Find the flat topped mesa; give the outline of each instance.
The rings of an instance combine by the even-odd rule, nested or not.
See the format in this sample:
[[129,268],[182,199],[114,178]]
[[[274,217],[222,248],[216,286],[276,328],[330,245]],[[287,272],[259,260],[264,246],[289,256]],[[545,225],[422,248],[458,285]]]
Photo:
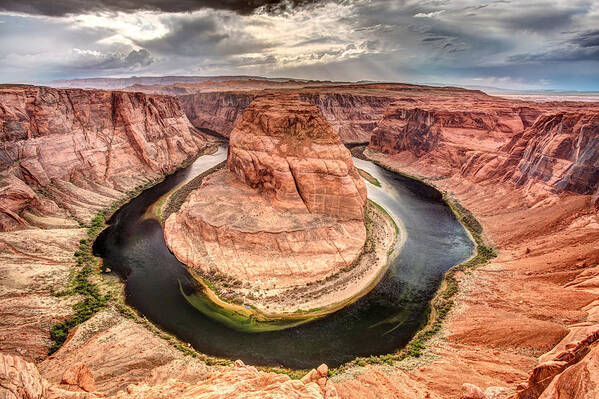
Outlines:
[[168,246],[183,263],[204,275],[224,275],[261,289],[281,289],[318,281],[336,273],[350,265],[360,256],[366,239],[364,212],[366,201],[366,187],[354,167],[350,154],[316,107],[293,97],[280,95],[257,97],[238,120],[230,138],[227,167],[206,177],[199,188],[191,192],[179,210],[165,221],[165,237]]

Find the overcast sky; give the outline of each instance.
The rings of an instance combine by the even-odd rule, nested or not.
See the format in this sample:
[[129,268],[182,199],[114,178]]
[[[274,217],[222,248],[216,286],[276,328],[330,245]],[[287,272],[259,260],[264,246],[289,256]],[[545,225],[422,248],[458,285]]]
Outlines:
[[142,2],[131,0],[0,0],[0,82],[17,82],[98,76],[165,75],[255,75],[334,80],[373,80],[491,86],[514,88],[543,88],[599,90],[599,0],[500,0],[494,1],[448,0],[392,1],[380,0],[298,1],[260,0],[153,0]]

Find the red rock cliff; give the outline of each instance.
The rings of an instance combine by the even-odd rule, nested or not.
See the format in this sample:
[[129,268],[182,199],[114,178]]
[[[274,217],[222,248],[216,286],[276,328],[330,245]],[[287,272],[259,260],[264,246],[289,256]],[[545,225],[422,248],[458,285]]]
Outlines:
[[458,174],[480,183],[496,180],[510,180],[519,185],[529,185],[539,183],[550,190],[583,194],[596,194],[599,180],[598,163],[599,156],[598,111],[591,103],[586,111],[580,111],[577,104],[539,104],[527,107],[517,103],[511,105],[501,100],[471,103],[464,99],[464,109],[454,107],[450,104],[419,104],[415,106],[403,101],[395,102],[389,106],[383,119],[372,133],[369,147],[378,152],[411,160],[420,170],[428,170],[448,176]]
[[[57,190],[55,197],[66,191],[72,192],[65,199],[72,199],[76,187],[86,187],[98,192],[103,190],[92,185],[99,184],[110,190],[128,190],[139,184],[166,173],[197,153],[205,144],[205,139],[191,128],[177,98],[134,93],[24,86],[5,86],[0,89],[0,134],[3,149],[0,153],[0,165],[3,170],[0,197],[1,224],[6,230],[24,222],[17,215],[27,207],[34,206],[43,213],[57,211],[57,206],[48,198],[41,198],[22,183],[49,191]],[[82,200],[94,201],[93,196],[82,195]]]
[[380,95],[346,92],[340,90],[340,92],[326,92],[320,93],[316,91],[300,93],[300,98],[305,101],[317,105],[326,120],[332,125],[333,129],[340,137],[344,143],[359,142],[368,142],[372,132],[378,123],[383,117],[386,107],[391,101],[390,95]]
[[193,125],[198,128],[205,128],[229,137],[237,118],[248,106],[255,96],[255,94],[246,92],[210,92],[208,93],[198,93],[180,96],[179,97],[186,114]]
[[259,97],[253,101],[238,120],[235,129],[231,132],[227,169],[213,174],[203,181],[201,187],[191,193],[179,211],[169,217],[165,223],[165,238],[168,246],[181,261],[190,267],[205,272],[216,270],[262,289],[272,287],[285,288],[325,278],[352,264],[362,251],[366,237],[364,210],[366,199],[366,187],[353,166],[351,155],[315,106],[301,101],[297,97],[271,95]]
[[514,166],[515,170],[509,170],[508,175],[512,181],[519,185],[531,184],[537,182],[541,183],[558,192],[573,192],[581,194],[595,194],[599,188],[599,111],[588,111],[586,112],[562,112],[543,116],[537,120],[533,126],[517,135],[502,149],[509,154],[510,161],[507,165]]
[[[506,141],[514,134],[524,129],[530,122],[528,108],[526,117],[521,116],[522,108],[511,108],[501,105],[486,107],[474,107],[454,108],[451,103],[446,105],[412,104],[402,101],[391,104],[388,108],[383,119],[374,130],[370,140],[369,146],[377,151],[389,154],[395,154],[405,151],[411,152],[417,157],[422,157],[436,150],[446,150],[453,152],[461,146],[465,148],[491,149]],[[484,139],[472,142],[475,137]]]
[[307,208],[309,212],[332,215],[347,219],[363,219],[366,196],[366,187],[353,165],[350,154],[315,106],[301,101],[294,97],[264,96],[254,101],[243,114],[240,120],[231,134],[229,154],[227,162],[228,168],[247,184],[284,203]]
[[[371,132],[382,118],[387,105],[392,101],[390,95],[378,95],[338,91],[327,91],[321,92],[311,89],[297,89],[297,93],[300,99],[317,106],[327,122],[331,124],[334,130],[344,143],[355,142],[364,142],[369,140]],[[253,91],[235,91],[196,93],[179,96],[188,117],[195,127],[213,130],[226,136],[230,135],[236,120],[243,112],[257,95],[264,95],[263,91],[257,90]],[[170,92],[176,95],[176,87],[172,87]]]

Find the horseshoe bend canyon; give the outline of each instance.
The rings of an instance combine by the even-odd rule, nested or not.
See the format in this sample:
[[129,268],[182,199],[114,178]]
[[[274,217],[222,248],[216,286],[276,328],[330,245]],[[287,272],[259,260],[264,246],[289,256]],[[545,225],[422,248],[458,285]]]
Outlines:
[[110,78],[63,81],[55,87],[11,84],[0,85],[0,396],[10,398],[519,398],[596,398],[599,393],[599,101],[531,101],[493,96],[478,90],[394,83],[353,83],[237,77],[208,78],[196,81],[170,77],[143,80]]

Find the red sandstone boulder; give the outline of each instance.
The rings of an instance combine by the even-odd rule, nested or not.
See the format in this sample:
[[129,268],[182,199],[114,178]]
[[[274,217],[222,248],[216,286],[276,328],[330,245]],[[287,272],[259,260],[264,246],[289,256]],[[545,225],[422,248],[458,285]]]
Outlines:
[[66,370],[62,378],[61,383],[64,384],[78,387],[87,392],[92,392],[96,390],[94,378],[93,374],[84,364],[78,363]]
[[589,348],[589,352],[583,359],[554,378],[539,398],[544,399],[573,398],[588,399],[597,398],[599,394],[599,344],[595,343]]
[[460,398],[463,399],[486,399],[485,393],[478,387],[472,384],[466,383],[462,385]]
[[35,365],[24,360],[20,357],[16,356],[7,355],[0,353],[0,397],[10,399],[14,398],[41,399],[47,397],[47,382],[43,379]]

